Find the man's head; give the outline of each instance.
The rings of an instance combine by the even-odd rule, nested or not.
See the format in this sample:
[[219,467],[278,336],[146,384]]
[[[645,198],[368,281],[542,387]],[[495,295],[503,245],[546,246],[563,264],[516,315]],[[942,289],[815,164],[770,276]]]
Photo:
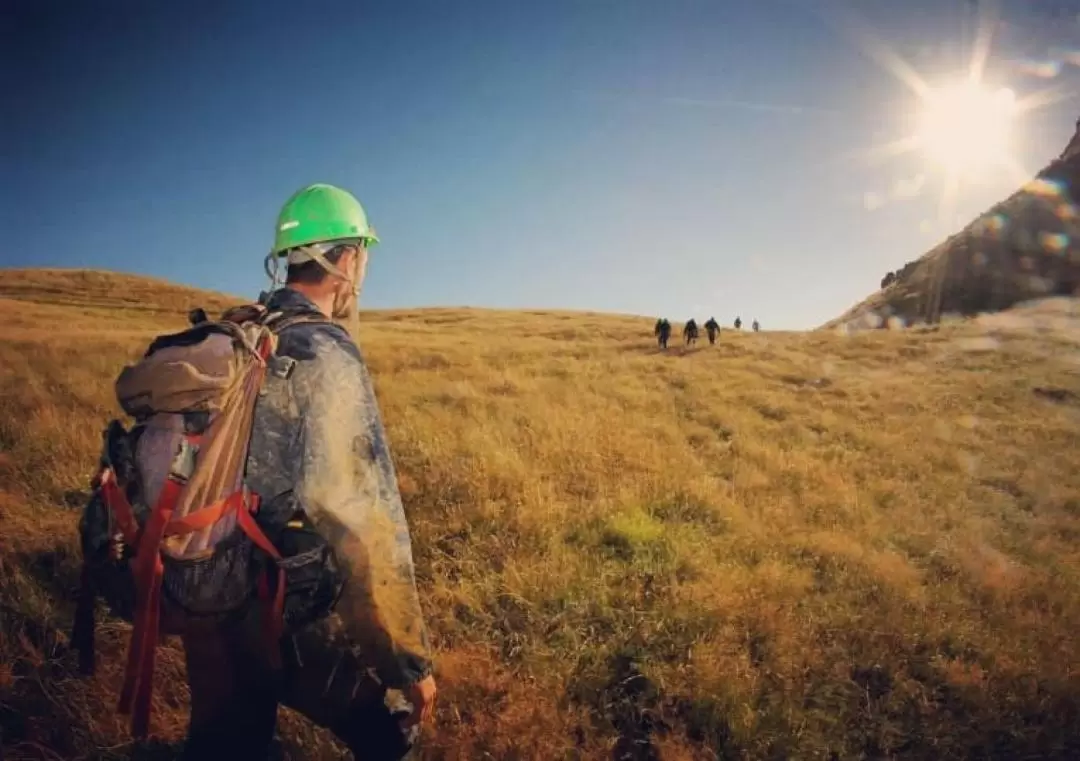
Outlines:
[[342,319],[349,318],[357,307],[359,295],[366,272],[368,254],[364,240],[318,243],[293,250],[288,254],[285,284],[305,295],[322,308],[332,317]]
[[286,263],[286,284],[303,293],[335,319],[344,319],[354,316],[361,286],[366,271],[368,246],[379,241],[360,203],[348,192],[330,185],[315,184],[298,191],[285,204],[278,217],[274,246],[270,256]]

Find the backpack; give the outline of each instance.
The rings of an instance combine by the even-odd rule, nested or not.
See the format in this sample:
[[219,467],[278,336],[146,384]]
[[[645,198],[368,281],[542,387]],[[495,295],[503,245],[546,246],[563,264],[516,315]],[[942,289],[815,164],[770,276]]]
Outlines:
[[[260,498],[245,486],[244,474],[257,397],[277,346],[277,333],[299,322],[330,322],[318,313],[271,313],[260,303],[230,309],[217,321],[207,320],[203,312],[189,329],[156,338],[140,360],[124,368],[114,384],[120,407],[136,421],[129,431],[119,420],[109,421],[91,495],[79,523],[84,565],[72,638],[83,673],[94,673],[94,605],[100,595],[114,614],[133,624],[119,710],[132,716],[132,735],[144,738],[148,729],[156,647],[163,634],[180,633],[188,621],[223,621],[246,610],[253,599],[263,600],[268,643],[276,643],[283,630],[286,578],[281,554],[256,520]],[[268,652],[275,666],[278,650],[273,645]]]

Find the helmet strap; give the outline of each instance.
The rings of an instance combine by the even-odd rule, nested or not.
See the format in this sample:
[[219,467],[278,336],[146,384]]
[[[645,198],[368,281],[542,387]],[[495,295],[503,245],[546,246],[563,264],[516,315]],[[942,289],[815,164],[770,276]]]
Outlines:
[[300,264],[310,261],[314,261],[328,273],[351,282],[350,277],[326,258],[325,254],[344,244],[339,242],[331,244],[318,244],[301,247],[290,250],[287,257],[287,262],[291,265]]
[[348,332],[354,341],[359,341],[359,312],[358,303],[360,288],[359,270],[360,266],[360,257],[356,255],[352,266],[353,272],[351,276],[342,275],[349,285],[348,291],[338,294],[335,298],[331,318],[337,324]]

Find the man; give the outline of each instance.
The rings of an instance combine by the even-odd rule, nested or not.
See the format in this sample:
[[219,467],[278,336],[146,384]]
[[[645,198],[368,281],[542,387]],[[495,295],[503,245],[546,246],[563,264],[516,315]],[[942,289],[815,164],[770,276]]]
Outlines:
[[696,342],[698,335],[698,327],[695,319],[691,318],[684,326],[684,332],[685,342],[688,346]]
[[[280,211],[272,257],[287,264],[284,286],[260,298],[272,313],[328,318],[321,322],[299,322],[283,329],[256,407],[245,483],[263,499],[258,520],[270,537],[302,537],[307,524],[334,551],[325,566],[338,568],[346,580],[336,603],[313,622],[288,632],[270,647],[281,649],[277,664],[267,648],[259,610],[254,609],[232,625],[190,629],[183,635],[191,694],[191,720],[185,758],[266,759],[280,702],[335,733],[359,761],[406,758],[414,744],[420,724],[430,719],[436,692],[427,638],[415,586],[409,533],[372,384],[354,336],[335,323],[354,319],[370,246],[378,241],[359,202],[346,191],[327,185],[312,185],[296,193]],[[394,712],[387,706],[389,689],[402,693],[412,708]],[[293,577],[285,592],[307,600]],[[304,572],[312,574],[324,569],[320,563]]]
[[715,341],[720,329],[718,322],[711,316],[709,320],[705,323],[705,327],[710,345],[714,345]]
[[659,347],[666,351],[672,328],[668,318],[663,318],[659,325]]

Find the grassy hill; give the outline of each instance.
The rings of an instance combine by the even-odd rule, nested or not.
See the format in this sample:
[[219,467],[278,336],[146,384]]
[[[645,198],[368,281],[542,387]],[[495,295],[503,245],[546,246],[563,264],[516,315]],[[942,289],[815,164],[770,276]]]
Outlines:
[[[1065,300],[930,330],[859,333],[723,333],[718,346],[658,353],[651,339],[652,319],[563,313],[438,310],[366,313],[363,347],[376,380],[414,538],[419,586],[437,650],[441,698],[424,759],[640,759],[1077,758],[1080,751],[1080,334],[1076,304]],[[154,741],[137,749],[114,709],[128,627],[112,621],[99,634],[99,675],[82,681],[66,644],[77,577],[76,519],[99,447],[99,431],[115,411],[110,381],[155,333],[181,326],[188,307],[233,304],[233,299],[105,273],[0,270],[0,721],[3,759],[172,758],[184,729],[183,658],[171,641],[163,650],[155,694]],[[329,739],[283,709],[282,745],[288,758],[337,758]]]
[[1080,295],[1080,209],[1077,205],[1080,182],[1080,121],[1077,132],[1062,153],[1029,182],[929,252],[882,279],[880,289],[824,326],[859,329],[887,327],[891,324],[936,323],[945,315],[965,315],[1001,311],[1026,300],[1063,295]]

